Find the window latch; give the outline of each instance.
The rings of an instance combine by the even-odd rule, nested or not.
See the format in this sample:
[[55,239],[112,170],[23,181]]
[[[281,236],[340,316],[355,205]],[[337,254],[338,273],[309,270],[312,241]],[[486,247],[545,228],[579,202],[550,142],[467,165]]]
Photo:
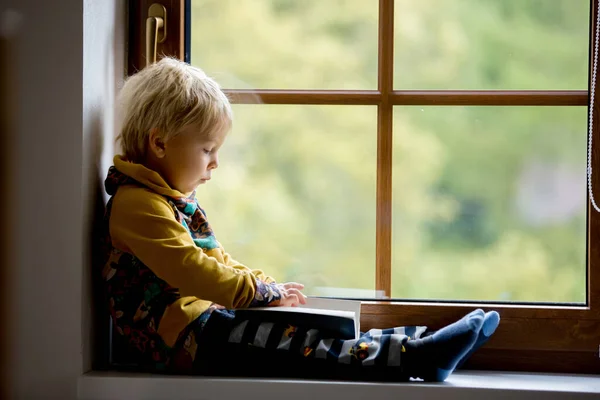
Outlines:
[[162,4],[154,3],[148,8],[148,16],[146,20],[146,66],[156,62],[157,56],[157,44],[162,43],[166,40],[167,32],[167,14],[166,9]]

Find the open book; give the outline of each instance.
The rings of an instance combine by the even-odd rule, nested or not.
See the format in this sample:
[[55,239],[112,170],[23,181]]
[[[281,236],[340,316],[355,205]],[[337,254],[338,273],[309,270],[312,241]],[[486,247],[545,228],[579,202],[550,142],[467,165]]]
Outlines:
[[[359,337],[360,333],[360,313],[361,305],[360,301],[343,300],[309,297],[307,300],[307,304],[296,307],[264,307],[236,310],[237,315],[248,313],[248,318],[259,318],[265,322],[287,323],[287,324],[309,328],[327,332],[335,337],[342,339],[354,339]],[[259,317],[257,313],[261,314]]]

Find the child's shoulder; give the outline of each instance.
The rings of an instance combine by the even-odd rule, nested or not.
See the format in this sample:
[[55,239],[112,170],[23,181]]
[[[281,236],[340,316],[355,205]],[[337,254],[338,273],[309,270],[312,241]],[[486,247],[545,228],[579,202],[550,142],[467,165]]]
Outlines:
[[119,188],[113,197],[111,215],[119,215],[137,213],[164,214],[173,214],[172,208],[165,197],[157,193],[146,187],[131,185],[127,185]]

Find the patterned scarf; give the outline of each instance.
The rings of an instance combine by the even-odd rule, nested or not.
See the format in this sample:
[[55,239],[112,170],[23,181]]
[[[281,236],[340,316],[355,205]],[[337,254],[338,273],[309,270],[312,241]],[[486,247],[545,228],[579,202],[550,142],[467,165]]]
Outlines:
[[[196,245],[205,250],[211,250],[219,247],[219,244],[209,223],[205,212],[199,205],[195,197],[195,191],[188,197],[182,197],[176,198],[164,196],[173,209],[176,219],[180,223],[187,229]],[[141,183],[117,170],[114,166],[111,166],[105,181],[105,188],[107,193],[113,197],[119,187],[123,185],[131,185],[146,186]]]

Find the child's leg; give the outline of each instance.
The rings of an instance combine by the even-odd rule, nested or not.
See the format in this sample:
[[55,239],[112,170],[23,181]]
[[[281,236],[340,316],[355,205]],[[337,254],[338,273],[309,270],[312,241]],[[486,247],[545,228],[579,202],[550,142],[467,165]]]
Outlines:
[[463,359],[476,343],[484,321],[484,312],[478,308],[464,317],[460,320],[437,331],[431,335],[414,341],[407,342],[407,363],[411,364],[412,372],[419,377],[429,381],[444,381],[454,371],[461,359]]
[[[462,366],[471,356],[476,351],[486,343],[494,333],[499,325],[500,319],[499,314],[495,311],[492,311],[485,313],[484,320],[482,326],[475,343],[466,355],[462,357],[458,364],[457,363],[456,369],[462,368]],[[420,337],[422,338],[433,335],[436,331],[427,331],[422,333]]]
[[492,311],[485,313],[483,324],[476,341],[469,352],[460,360],[456,368],[460,368],[470,357],[473,353],[486,343],[493,334],[498,326],[500,321],[500,315],[495,311]]
[[[382,331],[373,330],[354,340],[334,339],[314,329],[249,320],[236,320],[234,312],[217,310],[213,314],[200,337],[197,358],[200,372],[212,374],[305,377],[406,380],[411,377],[442,381],[453,371],[459,359],[469,351],[476,339],[483,320],[483,312],[478,310],[427,338],[409,340],[405,327]],[[414,327],[415,337],[421,334],[424,329],[420,327]]]
[[372,337],[384,334],[384,335],[395,334],[400,334],[408,336],[409,340],[420,339],[420,338],[428,335],[429,333],[426,326],[407,326],[403,327],[399,327],[386,329],[372,329],[365,333],[362,333],[361,336],[368,336]]

